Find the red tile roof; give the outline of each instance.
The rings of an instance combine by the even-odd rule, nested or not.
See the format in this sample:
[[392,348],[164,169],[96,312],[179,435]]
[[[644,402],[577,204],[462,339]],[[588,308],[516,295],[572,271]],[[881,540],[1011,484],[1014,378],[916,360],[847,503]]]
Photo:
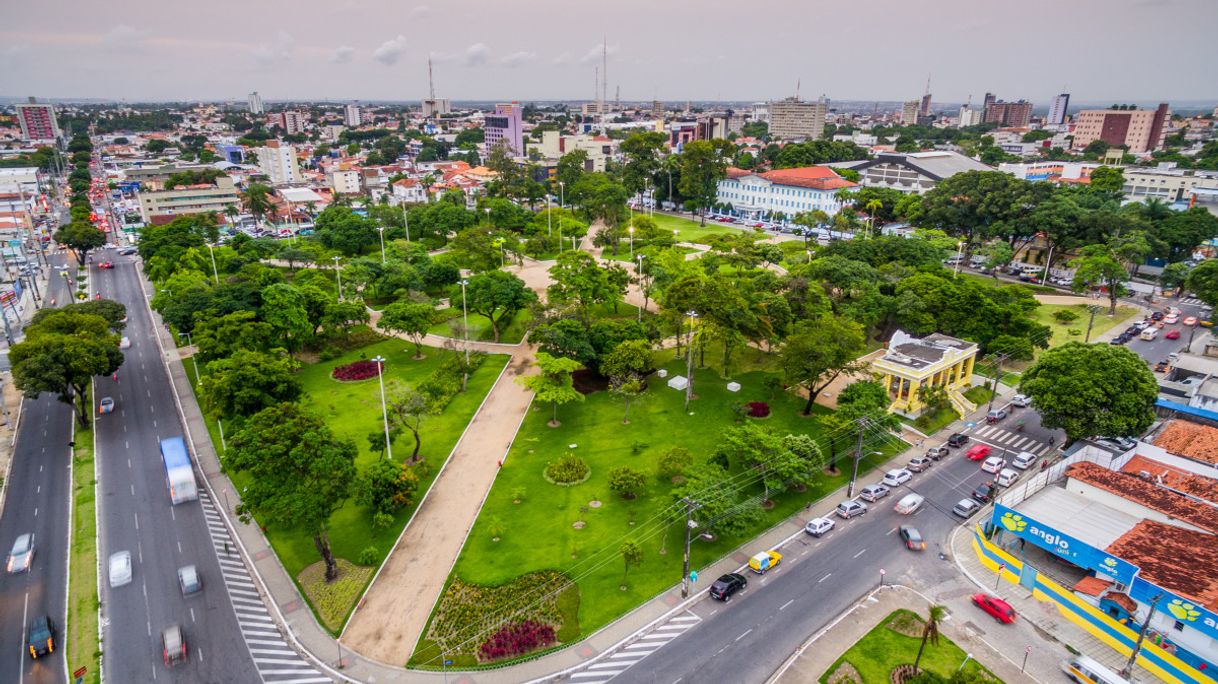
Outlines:
[[1156,511],[1164,515],[1210,532],[1218,533],[1218,508],[1201,501],[1191,499],[1181,494],[1121,471],[1112,471],[1090,462],[1079,462],[1070,466],[1066,473],[1067,477],[1086,483]]
[[823,166],[805,167],[775,170],[757,174],[752,171],[731,167],[727,168],[727,177],[733,179],[749,175],[756,175],[778,185],[802,187],[820,190],[834,190],[852,187],[858,185],[841,177],[829,167]]
[[1138,475],[1143,472],[1149,473],[1151,478],[1173,489],[1198,497],[1207,501],[1218,503],[1218,479],[1192,473],[1136,454],[1122,469],[1122,472],[1134,475]]
[[1218,611],[1218,575],[1212,572],[1213,559],[1218,556],[1218,537],[1144,519],[1105,549],[1110,553],[1140,567],[1140,576],[1149,582],[1196,602],[1212,611]]
[[1106,580],[1093,576],[1087,576],[1082,579],[1072,587],[1073,591],[1087,595],[1097,597],[1104,593],[1107,588],[1113,584],[1111,581]]
[[1170,420],[1155,438],[1154,443],[1172,454],[1218,466],[1218,428],[1201,425],[1181,420]]

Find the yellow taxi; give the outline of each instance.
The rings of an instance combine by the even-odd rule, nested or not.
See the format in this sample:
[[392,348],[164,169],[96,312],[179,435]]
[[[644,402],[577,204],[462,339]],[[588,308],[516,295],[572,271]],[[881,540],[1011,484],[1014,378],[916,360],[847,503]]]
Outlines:
[[776,551],[771,550],[755,554],[749,561],[748,565],[750,570],[758,574],[763,574],[779,564],[783,556]]

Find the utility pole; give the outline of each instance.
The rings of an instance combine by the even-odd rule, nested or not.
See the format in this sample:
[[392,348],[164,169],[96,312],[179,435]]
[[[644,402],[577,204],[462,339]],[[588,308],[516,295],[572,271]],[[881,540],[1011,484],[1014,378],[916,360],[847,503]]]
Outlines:
[[691,536],[693,529],[697,528],[697,524],[692,518],[692,514],[698,504],[688,498],[683,498],[682,501],[686,507],[685,537],[682,585],[682,598],[687,598],[689,593],[690,557]]
[[987,409],[987,414],[991,411],[997,392],[997,384],[1001,381],[1002,375],[1002,364],[1009,355],[1007,354],[999,354],[996,360],[996,369],[994,381],[991,391],[991,395]]
[[1100,307],[1096,305],[1090,305],[1088,308],[1090,315],[1089,322],[1085,338],[1085,343],[1089,343],[1089,339],[1092,329],[1095,315],[1100,309]]
[[1135,646],[1125,666],[1120,672],[1121,676],[1126,678],[1130,678],[1137,658],[1140,652],[1151,619],[1158,602],[1162,599],[1162,594],[1158,594],[1153,597],[1146,617],[1141,626]]
[[864,430],[866,419],[861,417],[855,421],[859,429],[856,444],[855,456],[853,460],[853,464],[852,473],[848,488],[848,498],[853,498],[856,484],[859,462],[862,457]]

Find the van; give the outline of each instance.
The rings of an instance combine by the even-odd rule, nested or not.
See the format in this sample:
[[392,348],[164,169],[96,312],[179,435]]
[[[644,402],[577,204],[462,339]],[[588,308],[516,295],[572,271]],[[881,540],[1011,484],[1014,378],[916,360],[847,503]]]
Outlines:
[[1009,468],[1004,468],[997,474],[995,482],[998,486],[1009,487],[1018,479],[1021,473],[1019,471]]
[[1080,684],[1131,684],[1131,680],[1125,678],[1105,667],[1089,657],[1081,654],[1061,662],[1061,667],[1063,671],[1071,680]]
[[1139,335],[1140,339],[1150,341],[1155,340],[1159,332],[1159,329],[1152,327],[1148,327],[1143,330]]
[[1022,470],[1024,470],[1032,466],[1037,461],[1037,456],[1031,452],[1021,451],[1012,461],[1011,465],[1015,468]]

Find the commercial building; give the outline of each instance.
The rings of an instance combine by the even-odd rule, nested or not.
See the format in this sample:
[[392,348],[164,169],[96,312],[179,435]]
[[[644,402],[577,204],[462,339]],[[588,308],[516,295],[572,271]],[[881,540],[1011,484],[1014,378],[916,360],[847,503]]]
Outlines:
[[1032,103],[1022,100],[1014,102],[1008,102],[1000,100],[991,100],[992,94],[987,93],[987,101],[985,105],[984,123],[996,123],[1004,127],[1025,127],[1030,125],[1033,107]]
[[421,101],[421,109],[422,115],[426,118],[432,118],[451,113],[452,109],[450,100],[447,98],[438,98],[430,97]]
[[1092,162],[1049,161],[1035,161],[1018,163],[1001,163],[998,170],[1024,180],[1035,181],[1044,181],[1068,183],[1089,183],[1091,172],[1102,164]]
[[137,195],[139,200],[141,219],[145,224],[171,220],[174,215],[205,213],[216,213],[223,214],[226,207],[240,204],[240,198],[232,179],[226,176],[221,176],[211,183],[176,188],[169,190],[141,190]]
[[1151,198],[1159,199],[1169,203],[1188,200],[1195,190],[1218,191],[1218,171],[1183,169],[1176,168],[1174,163],[1161,163],[1158,167],[1152,168],[1127,167],[1123,169],[1125,181],[1123,191],[1127,199],[1141,201]]
[[57,140],[61,134],[56,118],[54,106],[50,104],[38,104],[32,96],[27,103],[16,104],[16,115],[19,124],[23,142],[48,141]]
[[1070,93],[1063,93],[1054,97],[1050,107],[1049,114],[1046,123],[1050,125],[1061,125],[1066,123],[1070,97]]
[[888,410],[913,417],[925,407],[918,390],[923,386],[943,387],[953,407],[964,416],[976,409],[976,405],[963,396],[962,392],[970,387],[975,360],[979,348],[976,343],[936,333],[918,339],[898,329],[893,335],[884,356],[871,362],[871,370],[887,390],[891,402]]
[[790,97],[779,101],[770,102],[768,106],[769,114],[769,132],[772,136],[788,139],[820,139],[823,135],[829,100],[822,98],[815,102],[804,102],[795,97]]
[[496,104],[494,111],[486,116],[484,120],[485,143],[488,151],[499,145],[505,145],[513,156],[519,156],[524,154],[522,106],[517,102]]
[[838,194],[858,185],[841,177],[832,168],[825,166],[809,167],[774,170],[760,174],[737,168],[728,168],[725,179],[718,182],[717,202],[731,205],[735,213],[754,218],[780,213],[792,217],[797,213],[821,210],[832,217],[843,207]]
[[14,187],[19,192],[28,195],[37,195],[40,191],[40,183],[42,175],[37,167],[11,167],[9,168],[0,168],[0,187]]
[[345,105],[344,112],[344,122],[347,127],[354,128],[359,126],[363,123],[362,114],[362,108],[357,104],[354,103]]
[[256,90],[248,95],[248,108],[250,113],[256,115],[260,115],[264,114],[264,107],[262,99]]
[[920,104],[918,100],[904,101],[901,116],[901,125],[913,125],[917,123],[919,112],[919,106]]
[[882,153],[870,160],[830,163],[833,168],[850,168],[860,173],[860,186],[889,188],[908,193],[925,194],[940,181],[959,173],[970,171],[993,171],[990,167],[969,157],[951,151],[931,151],[905,154],[897,153]]
[[562,135],[559,131],[543,130],[541,144],[531,143],[528,148],[531,153],[535,152],[545,160],[555,162],[564,155],[577,150],[583,150],[587,155],[584,171],[604,172],[607,162],[616,152],[618,142],[606,136],[574,135]]
[[1132,153],[1153,151],[1162,148],[1166,134],[1166,124],[1169,119],[1168,104],[1162,103],[1154,110],[1129,109],[1081,110],[1075,117],[1073,148],[1082,149],[1096,140],[1102,140],[1112,147],[1124,146]]
[[256,148],[259,169],[266,175],[272,184],[281,185],[301,182],[302,179],[295,148],[290,145],[284,144],[277,140],[269,140],[264,147]]

